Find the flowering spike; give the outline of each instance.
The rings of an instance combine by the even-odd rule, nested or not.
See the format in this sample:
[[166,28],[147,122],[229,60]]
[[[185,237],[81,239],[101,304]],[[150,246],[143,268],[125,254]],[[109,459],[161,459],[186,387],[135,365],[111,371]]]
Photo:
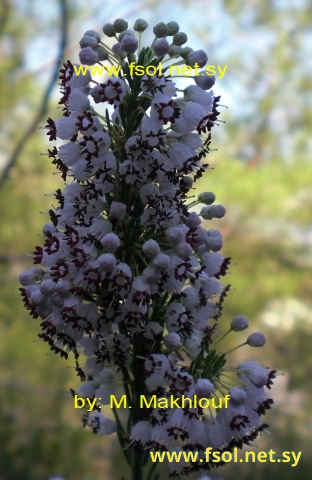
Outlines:
[[[67,61],[60,72],[63,116],[57,120],[48,119],[46,127],[50,141],[63,140],[63,144],[48,151],[48,155],[67,183],[55,192],[56,206],[49,210],[50,221],[43,226],[43,245],[34,247],[33,261],[36,266],[20,274],[21,292],[25,307],[33,317],[41,319],[39,336],[56,355],[74,359],[76,372],[82,383],[72,392],[74,400],[94,405],[84,415],[82,423],[98,435],[110,435],[116,431],[127,459],[132,462],[133,479],[141,478],[143,450],[199,451],[197,461],[171,464],[172,476],[185,475],[194,470],[210,468],[203,454],[206,449],[228,451],[251,441],[267,426],[260,419],[274,401],[266,396],[265,387],[270,388],[276,372],[267,370],[254,362],[245,362],[236,369],[227,367],[228,355],[216,350],[223,337],[232,331],[242,331],[249,326],[243,315],[236,316],[224,336],[218,337],[218,325],[229,286],[223,286],[220,280],[227,272],[231,259],[219,253],[223,245],[221,233],[201,221],[222,218],[226,212],[223,206],[214,204],[215,194],[206,191],[191,203],[194,183],[209,167],[201,161],[210,151],[211,131],[219,114],[218,108],[220,97],[209,91],[215,79],[202,77],[180,91],[160,61],[178,59],[172,66],[203,67],[208,57],[204,51],[182,46],[188,39],[176,22],[158,23],[153,30],[156,36],[151,46],[141,48],[142,33],[148,26],[143,19],[136,20],[133,32],[124,19],[103,26],[104,35],[118,40],[110,49],[97,31],[87,30],[81,40],[80,66]],[[116,422],[105,417],[100,411],[101,405],[116,406],[115,390],[118,384],[124,384],[126,406],[131,407],[127,430],[116,413]],[[250,335],[245,343],[258,348],[266,343],[264,334],[257,332]],[[105,66],[110,75],[100,83],[92,81],[92,74]],[[192,208],[199,203],[206,204],[198,215]],[[170,46],[166,36],[174,36]]]

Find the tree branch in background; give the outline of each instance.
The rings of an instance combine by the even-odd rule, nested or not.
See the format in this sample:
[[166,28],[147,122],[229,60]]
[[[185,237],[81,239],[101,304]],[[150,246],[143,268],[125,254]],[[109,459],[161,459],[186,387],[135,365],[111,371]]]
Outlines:
[[64,51],[67,45],[68,39],[67,30],[68,32],[68,9],[67,0],[59,0],[60,16],[60,35],[59,52],[55,62],[55,66],[52,75],[42,99],[41,105],[39,107],[38,111],[35,116],[29,127],[25,132],[23,136],[17,144],[8,162],[3,171],[0,181],[0,188],[3,186],[9,175],[10,171],[16,163],[26,144],[36,130],[37,130],[38,124],[42,118],[47,112],[49,100],[58,77],[59,68],[63,57]]
[[7,1],[5,0],[4,0],[1,5],[0,25],[0,35],[1,35],[6,25],[9,15],[9,5]]

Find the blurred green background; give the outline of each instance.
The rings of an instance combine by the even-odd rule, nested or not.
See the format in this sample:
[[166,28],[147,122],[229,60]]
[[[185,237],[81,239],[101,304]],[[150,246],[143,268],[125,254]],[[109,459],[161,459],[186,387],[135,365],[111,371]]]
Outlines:
[[[208,52],[210,65],[227,65],[226,75],[215,84],[214,93],[222,95],[223,110],[220,118],[227,122],[214,129],[212,149],[207,161],[213,169],[196,184],[198,191],[211,190],[228,211],[222,220],[205,225],[222,230],[224,240],[223,255],[232,257],[232,267],[224,282],[232,284],[220,326],[225,332],[233,315],[244,314],[250,319],[250,331],[261,330],[268,336],[267,345],[258,352],[246,347],[232,353],[233,364],[251,358],[280,371],[273,392],[276,408],[266,415],[272,435],[263,434],[257,443],[258,451],[303,451],[298,465],[266,463],[231,464],[212,475],[217,477],[262,480],[307,478],[312,468],[311,444],[312,428],[311,380],[312,376],[312,274],[312,163],[311,159],[312,73],[312,4],[307,0],[171,1],[168,18],[168,3],[163,0],[141,2],[137,1],[63,0],[2,0],[0,7],[0,200],[1,222],[0,245],[0,480],[46,480],[53,475],[62,475],[68,480],[117,480],[127,471],[114,438],[97,437],[82,429],[79,413],[73,409],[69,388],[79,386],[72,365],[50,353],[46,345],[36,339],[40,325],[23,310],[18,292],[18,274],[32,265],[29,254],[37,244],[45,215],[51,204],[51,197],[45,196],[63,184],[43,153],[51,147],[39,125],[44,125],[47,117],[57,118],[60,114],[56,107],[59,96],[55,79],[55,66],[58,56],[77,62],[80,38],[86,29],[101,29],[104,24],[118,17],[128,19],[130,28],[136,18],[145,18],[151,26],[160,21],[177,21],[189,37],[188,45],[195,49],[203,48]],[[245,335],[232,333],[223,343],[227,350],[245,340]]]

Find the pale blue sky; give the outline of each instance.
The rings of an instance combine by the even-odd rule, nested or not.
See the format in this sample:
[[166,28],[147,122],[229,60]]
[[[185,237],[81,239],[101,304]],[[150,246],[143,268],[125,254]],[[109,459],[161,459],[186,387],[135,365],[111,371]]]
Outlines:
[[[143,18],[148,21],[150,27],[144,35],[143,43],[148,44],[153,40],[152,27],[160,21],[177,21],[180,25],[180,30],[185,31],[189,38],[187,45],[195,49],[205,49],[209,58],[208,64],[213,65],[228,66],[223,78],[216,82],[214,93],[222,96],[222,103],[229,107],[229,117],[231,122],[239,122],[244,118],[249,118],[248,122],[255,122],[253,128],[257,130],[257,114],[258,102],[267,95],[268,85],[276,83],[281,87],[282,96],[275,99],[274,111],[269,112],[267,120],[279,137],[280,148],[285,158],[290,154],[295,137],[288,134],[288,111],[292,116],[300,114],[300,109],[310,101],[300,97],[296,92],[296,83],[301,76],[311,75],[312,67],[312,33],[298,31],[303,36],[302,49],[297,52],[297,70],[293,69],[286,83],[275,65],[275,60],[270,54],[277,40],[275,26],[263,24],[253,28],[256,9],[261,11],[261,0],[251,0],[243,6],[241,19],[231,16],[225,8],[228,0],[195,0],[191,1],[175,0],[159,0],[154,6],[151,1],[128,0],[115,0],[111,2],[100,0],[68,0],[69,5],[77,10],[77,20],[71,20],[69,31],[69,45],[65,58],[78,63],[79,41],[85,30],[90,29],[101,31],[103,25],[120,17],[126,18],[131,28],[136,18]],[[31,40],[26,46],[24,68],[39,78],[43,86],[47,84],[58,50],[58,34],[59,13],[57,0],[34,0],[30,2],[26,0],[15,0],[20,10],[29,14],[31,26],[34,21],[38,28],[33,31]],[[296,25],[293,13],[299,10],[310,0],[273,0],[272,4],[282,12],[287,6],[291,9],[286,15],[280,14],[277,29],[291,32],[293,25],[300,30],[300,23]],[[216,137],[225,133],[225,129],[218,129]],[[55,96],[60,95],[55,87]],[[235,55],[239,60],[239,65],[235,59]]]

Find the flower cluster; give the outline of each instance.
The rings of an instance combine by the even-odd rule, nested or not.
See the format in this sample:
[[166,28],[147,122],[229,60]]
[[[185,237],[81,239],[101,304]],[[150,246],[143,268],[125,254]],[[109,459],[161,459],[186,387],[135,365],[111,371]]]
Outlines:
[[[208,59],[205,51],[182,47],[188,39],[176,22],[160,23],[154,27],[155,39],[150,47],[141,48],[141,35],[147,26],[145,20],[137,20],[132,31],[123,19],[103,27],[104,36],[115,38],[117,43],[110,47],[96,31],[88,30],[81,40],[80,62],[86,66],[105,61],[121,66],[120,75],[95,81],[89,72],[78,76],[71,61],[66,61],[60,75],[63,117],[55,121],[49,118],[45,127],[50,140],[63,140],[65,144],[47,151],[65,183],[63,190],[59,189],[54,194],[57,205],[49,211],[49,220],[43,227],[43,245],[35,247],[33,258],[35,266],[20,275],[21,289],[26,307],[34,318],[40,317],[42,331],[39,335],[54,352],[66,358],[72,351],[82,383],[73,393],[85,398],[98,399],[96,409],[84,415],[84,423],[96,433],[106,435],[116,431],[129,461],[134,457],[126,452],[140,452],[147,449],[174,451],[199,451],[197,463],[171,464],[173,476],[215,466],[205,463],[204,452],[208,447],[221,452],[248,444],[266,427],[260,418],[274,401],[267,396],[264,386],[269,388],[276,373],[253,362],[244,362],[236,368],[227,367],[227,354],[217,352],[218,323],[230,285],[224,286],[220,280],[228,270],[231,260],[220,253],[223,243],[220,231],[202,226],[202,221],[224,217],[225,207],[215,204],[215,194],[205,191],[192,203],[193,184],[209,167],[201,161],[209,152],[211,131],[218,118],[219,97],[211,91],[215,79],[203,74],[194,77],[195,83],[179,90],[163,65],[185,65],[204,67]],[[139,397],[204,398],[218,400],[228,394],[230,398],[229,405],[216,411],[196,406],[180,408],[139,408]],[[118,382],[123,384],[131,409],[127,430],[116,413],[116,423],[99,412],[101,405],[108,405]],[[162,65],[162,74],[132,76],[129,65],[134,63],[145,67]],[[229,332],[241,331],[248,327],[247,318],[239,315],[233,319]],[[255,332],[246,339],[249,346],[260,347],[266,342],[261,332]],[[199,214],[193,208],[198,204],[204,205]],[[79,362],[82,354],[85,358],[84,363]]]

